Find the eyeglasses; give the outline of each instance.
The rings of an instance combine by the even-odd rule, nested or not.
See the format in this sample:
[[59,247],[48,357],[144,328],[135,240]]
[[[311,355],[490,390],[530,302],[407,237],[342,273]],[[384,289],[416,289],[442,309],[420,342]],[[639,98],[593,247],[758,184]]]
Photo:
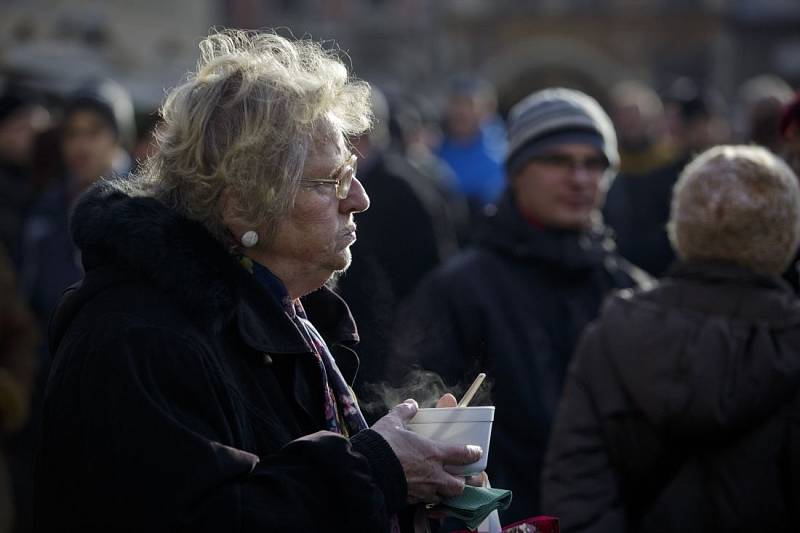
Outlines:
[[578,159],[566,154],[551,154],[533,157],[531,161],[544,166],[548,166],[566,173],[568,171],[574,172],[579,168],[583,168],[589,173],[600,173],[604,172],[608,169],[609,164],[605,157],[599,156],[593,156],[582,159]]
[[353,179],[356,174],[358,157],[354,154],[352,154],[326,178],[304,178],[300,181],[304,183],[319,184],[331,184],[335,185],[336,197],[340,200],[346,199],[349,193]]

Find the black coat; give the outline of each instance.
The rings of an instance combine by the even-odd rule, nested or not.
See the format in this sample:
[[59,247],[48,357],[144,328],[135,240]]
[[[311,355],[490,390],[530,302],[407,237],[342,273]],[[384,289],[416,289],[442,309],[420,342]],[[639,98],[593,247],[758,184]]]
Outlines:
[[[455,257],[428,276],[403,312],[397,331],[398,360],[438,373],[450,387],[461,391],[481,371],[486,371],[491,388],[491,401],[497,407],[487,471],[494,486],[514,490],[512,507],[503,514],[503,523],[538,514],[539,475],[552,417],[559,399],[568,361],[583,327],[596,317],[603,299],[610,290],[648,282],[649,277],[614,254],[612,243],[597,234],[535,229],[522,219],[509,196],[488,222],[477,246]],[[405,375],[408,368],[395,370],[397,376]]]
[[681,265],[656,289],[638,294],[625,293],[609,301],[598,321],[588,328],[574,359],[554,428],[543,477],[543,511],[561,516],[562,532],[791,532],[800,531],[800,330],[800,303],[785,283],[751,273],[739,267],[709,264]]
[[689,162],[688,158],[683,158],[643,175],[633,175],[620,174],[614,180],[608,192],[603,211],[605,223],[614,231],[619,253],[628,260],[655,276],[662,276],[675,259],[675,254],[670,243],[666,227],[669,219],[672,190],[683,168]]
[[[252,278],[200,225],[180,217],[153,199],[131,198],[100,185],[82,198],[73,215],[72,230],[87,272],[82,284],[64,297],[51,327],[51,348],[56,353],[45,397],[43,443],[37,470],[36,518],[38,531],[150,531],[255,531],[387,531],[389,517],[404,503],[406,488],[402,467],[386,442],[370,429],[348,438],[322,431],[323,409],[319,371],[311,351],[276,299]],[[349,348],[358,339],[345,303],[325,288],[303,299],[308,315],[326,339],[346,379],[352,379],[358,360]]]
[[[406,160],[394,154],[386,154],[367,161],[369,167],[359,170],[359,177],[370,197],[372,208],[357,216],[358,240],[353,247],[353,258],[351,266],[339,280],[337,290],[347,302],[360,330],[359,352],[361,363],[356,390],[362,397],[366,391],[361,386],[376,381],[381,375],[386,361],[390,356],[390,338],[398,303],[407,297],[426,274],[441,263],[447,253],[456,248],[456,237],[454,225],[446,215],[441,197],[437,198],[432,181],[427,188],[422,182],[429,179],[419,174]],[[383,408],[373,412],[366,403],[366,417],[374,419],[383,414]]]
[[[59,302],[62,293],[67,287],[83,278],[79,256],[70,236],[68,222],[72,199],[66,184],[58,184],[44,193],[32,208],[24,229],[22,243],[22,265],[21,270],[23,287],[35,312],[42,324],[46,325]],[[43,366],[46,371],[48,361],[43,361]]]
[[26,214],[34,197],[34,193],[27,170],[15,164],[0,159],[0,246],[3,246],[15,266],[19,264],[19,249]]

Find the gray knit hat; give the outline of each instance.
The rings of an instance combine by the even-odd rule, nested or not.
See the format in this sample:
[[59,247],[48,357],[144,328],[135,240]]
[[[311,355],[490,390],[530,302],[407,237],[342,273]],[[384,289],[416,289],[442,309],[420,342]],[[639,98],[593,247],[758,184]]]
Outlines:
[[766,149],[756,146],[717,146],[701,154],[685,168],[674,188],[668,229],[670,239],[678,255],[684,260],[710,260],[731,262],[763,274],[780,275],[790,263],[796,252],[800,238],[800,188],[797,177],[785,163]]
[[556,145],[577,142],[589,144],[598,148],[604,155],[612,167],[618,167],[619,159],[616,134],[610,118],[595,99],[582,92],[565,88],[549,88],[531,94],[512,107],[509,117],[509,143],[506,162],[507,175],[512,176],[531,158]]

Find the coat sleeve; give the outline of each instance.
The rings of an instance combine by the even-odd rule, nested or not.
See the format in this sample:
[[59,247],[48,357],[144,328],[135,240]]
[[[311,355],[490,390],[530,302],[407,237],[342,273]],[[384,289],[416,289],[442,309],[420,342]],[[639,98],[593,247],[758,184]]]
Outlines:
[[[387,443],[376,433],[368,430],[350,440],[330,432],[320,432],[292,441],[273,454],[260,457],[231,445],[244,430],[233,414],[230,388],[223,385],[226,377],[199,345],[172,332],[151,328],[131,329],[125,339],[111,339],[92,345],[92,353],[83,366],[80,379],[81,402],[80,407],[86,458],[98,484],[108,484],[98,497],[108,502],[108,516],[126,517],[125,531],[163,530],[200,532],[233,531],[248,532],[345,530],[370,532],[387,531],[390,517],[404,502],[406,487],[401,465]],[[260,406],[244,405],[258,412]]]
[[559,517],[562,531],[566,533],[613,533],[627,530],[620,500],[619,486],[609,458],[596,404],[589,382],[596,374],[590,370],[596,363],[602,365],[599,329],[595,324],[587,329],[580,342],[567,378],[563,395],[556,414],[542,476],[542,509],[544,513]]

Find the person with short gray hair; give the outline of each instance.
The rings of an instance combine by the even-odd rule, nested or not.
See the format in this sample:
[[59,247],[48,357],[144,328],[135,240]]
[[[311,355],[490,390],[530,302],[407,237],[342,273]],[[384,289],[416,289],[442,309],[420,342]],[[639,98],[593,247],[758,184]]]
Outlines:
[[691,532],[798,531],[800,520],[800,302],[781,276],[800,241],[800,188],[797,177],[784,162],[764,148],[753,146],[716,146],[699,155],[682,172],[673,193],[668,232],[680,260],[655,289],[622,292],[608,300],[599,319],[587,329],[578,346],[555,421],[542,479],[543,511],[561,516],[562,532]]
[[797,197],[797,177],[785,163],[764,149],[754,146],[718,146],[705,152],[692,161],[684,170],[674,188],[671,213],[668,229],[670,239],[679,257],[684,261],[724,260],[769,276],[780,275],[788,266],[800,241],[800,204]]
[[[356,240],[356,215],[369,208],[369,199],[356,174],[357,158],[345,139],[370,127],[369,85],[352,78],[334,53],[309,40],[292,41],[272,33],[227,31],[212,34],[200,44],[202,55],[197,70],[169,94],[163,106],[157,151],[137,176],[102,181],[80,197],[70,224],[86,273],[82,282],[67,291],[52,322],[50,344],[54,359],[44,403],[43,442],[36,471],[38,531],[260,532],[298,531],[398,532],[402,524],[397,514],[415,504],[430,504],[461,493],[469,480],[449,474],[444,467],[478,461],[479,447],[436,442],[404,429],[418,409],[415,400],[407,400],[368,428],[351,388],[358,365],[358,334],[346,304],[325,285],[351,263],[350,247]],[[448,394],[441,402],[455,404]]]

